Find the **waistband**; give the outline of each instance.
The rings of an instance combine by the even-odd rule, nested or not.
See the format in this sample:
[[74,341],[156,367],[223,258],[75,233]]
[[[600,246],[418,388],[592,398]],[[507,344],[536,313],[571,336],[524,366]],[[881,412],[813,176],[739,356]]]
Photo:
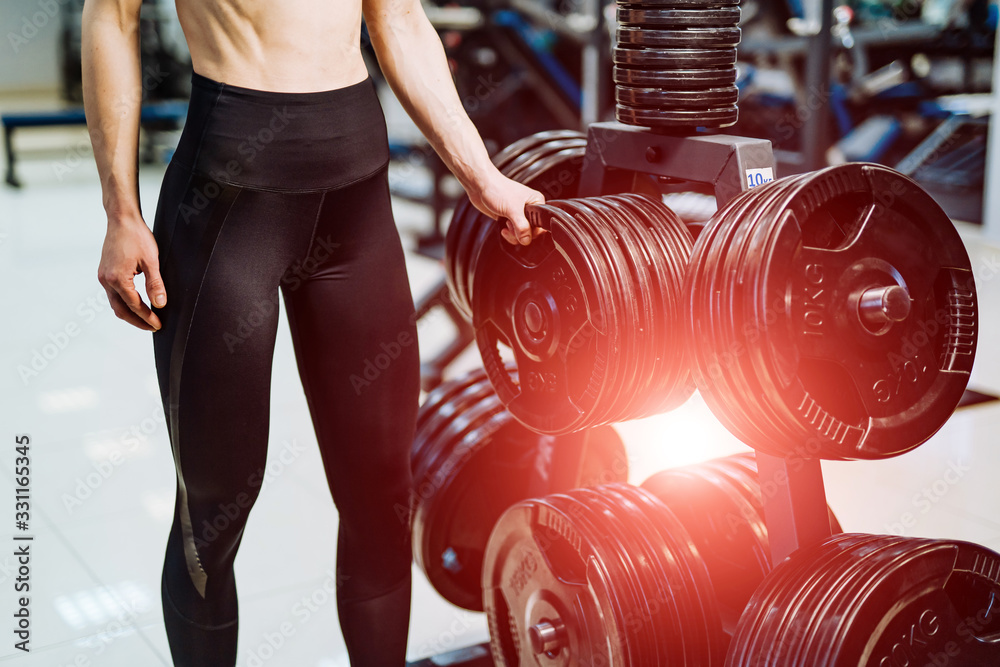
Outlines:
[[317,190],[341,187],[375,173],[388,162],[389,154],[384,116],[372,78],[337,89],[312,92],[277,92],[234,86],[192,72],[192,91],[185,123],[178,146],[171,161],[208,175],[215,180],[260,189],[287,190]]

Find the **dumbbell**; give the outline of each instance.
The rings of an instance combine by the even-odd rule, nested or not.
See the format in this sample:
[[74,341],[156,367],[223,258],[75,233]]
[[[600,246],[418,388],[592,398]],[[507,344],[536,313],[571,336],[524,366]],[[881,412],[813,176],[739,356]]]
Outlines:
[[533,480],[541,477],[550,491],[628,479],[628,462],[623,443],[612,427],[600,427],[587,431],[579,468],[567,474],[555,467],[561,465],[556,449],[567,445],[564,438],[539,435],[514,421],[498,400],[483,370],[477,370],[443,384],[430,393],[418,413],[418,425],[411,452],[414,487],[411,522],[414,559],[435,589],[449,602],[466,609],[482,611],[481,571],[483,554],[491,530],[497,518],[513,504],[533,494]]
[[961,541],[847,533],[833,536],[818,545],[798,550],[769,573],[749,602],[727,656],[726,667],[900,667],[904,665],[982,667],[1000,664],[1000,616],[997,606],[1000,595],[1000,554],[979,545]]
[[[534,134],[513,143],[492,158],[497,168],[508,177],[538,190],[546,197],[572,197],[576,195],[586,144],[585,134],[572,130],[553,130]],[[464,194],[457,204],[446,235],[445,252],[446,279],[454,304],[471,322],[472,278],[481,248],[498,230],[498,223],[476,209]]]
[[740,40],[738,0],[619,0],[617,14],[617,43],[612,53],[617,119],[622,123],[647,127],[662,131],[686,131],[698,127],[724,127],[737,122],[736,47]]
[[[660,201],[643,195],[626,194],[552,200],[543,205],[529,205],[526,212],[533,225],[548,230],[525,247],[503,243],[498,234],[480,250],[473,280],[473,325],[483,364],[502,402],[516,419],[529,428],[542,433],[559,434],[662,412],[679,405],[693,393],[683,343],[682,283],[694,239],[682,221]],[[516,383],[501,362],[503,347],[511,348],[520,380]]]
[[[489,541],[484,563],[483,588],[494,659],[498,665],[722,665],[740,614],[769,569],[769,550],[753,456],[740,455],[656,474],[640,487],[617,483],[526,500],[510,507],[497,522]],[[841,529],[830,514],[832,529]]]
[[952,222],[938,204],[913,180],[885,166],[858,162],[782,179],[745,191],[716,213],[696,242],[684,288],[688,314],[687,336],[695,382],[714,414],[746,444],[777,456],[838,459],[875,459],[899,455],[923,443],[940,428],[957,405],[967,385],[976,350],[978,327],[976,290],[968,254]]

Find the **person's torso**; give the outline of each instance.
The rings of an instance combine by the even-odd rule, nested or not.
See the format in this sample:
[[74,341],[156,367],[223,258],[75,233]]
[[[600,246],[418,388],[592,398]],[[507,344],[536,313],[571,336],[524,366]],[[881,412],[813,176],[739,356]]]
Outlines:
[[337,89],[364,80],[367,73],[360,49],[361,0],[184,0],[176,0],[178,16],[188,44],[195,72],[215,80],[252,89],[291,92],[305,92]]

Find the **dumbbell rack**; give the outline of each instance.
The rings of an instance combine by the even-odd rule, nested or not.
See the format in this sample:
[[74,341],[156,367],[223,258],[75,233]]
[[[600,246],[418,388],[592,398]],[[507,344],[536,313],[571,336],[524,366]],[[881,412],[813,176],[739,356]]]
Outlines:
[[[683,136],[662,133],[617,122],[598,122],[590,125],[578,196],[583,197],[648,189],[643,180],[651,176],[664,183],[691,182],[711,186],[720,209],[740,193],[774,178],[775,162],[770,141],[718,134]],[[830,535],[827,501],[819,459],[781,458],[758,452],[756,457],[773,564],[777,564],[798,548],[818,543]],[[565,475],[574,475],[585,459],[587,444],[586,432],[580,432],[560,440],[560,446],[545,454],[553,459],[546,465],[537,465],[531,484],[535,496],[545,496],[553,486],[553,480],[543,475],[544,470],[562,471]],[[409,667],[431,667],[438,665],[473,667],[492,664],[488,644],[479,644],[411,663]]]
[[[590,125],[588,132],[587,151],[582,170],[579,197],[596,196],[636,182],[638,176],[653,176],[665,182],[693,182],[711,186],[720,209],[741,192],[774,179],[775,162],[770,141],[722,134],[683,136],[657,133],[650,130],[615,122],[603,122]],[[772,561],[775,565],[799,547],[818,543],[830,535],[827,504],[819,459],[784,459],[758,452],[756,456],[772,553]],[[580,456],[583,452],[561,451],[560,456]]]

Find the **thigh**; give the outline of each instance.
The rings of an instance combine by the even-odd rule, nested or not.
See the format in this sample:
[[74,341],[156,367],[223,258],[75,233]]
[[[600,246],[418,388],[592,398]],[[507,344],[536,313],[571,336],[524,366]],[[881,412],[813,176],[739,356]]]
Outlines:
[[207,569],[225,566],[260,487],[267,449],[271,368],[278,316],[278,282],[287,262],[307,244],[320,198],[315,194],[288,196],[225,186],[195,175],[172,198],[162,196],[155,237],[161,245],[161,270],[167,294],[167,305],[158,311],[165,326],[153,335],[157,370],[181,492],[183,523],[198,548],[199,563]]
[[282,284],[300,375],[308,400],[330,486],[343,523],[350,527],[357,515],[372,519],[369,512],[393,512],[392,505],[409,493],[409,455],[419,395],[419,366],[415,322],[403,251],[392,215],[385,170],[361,182],[326,194],[309,252],[303,257],[297,279]]

